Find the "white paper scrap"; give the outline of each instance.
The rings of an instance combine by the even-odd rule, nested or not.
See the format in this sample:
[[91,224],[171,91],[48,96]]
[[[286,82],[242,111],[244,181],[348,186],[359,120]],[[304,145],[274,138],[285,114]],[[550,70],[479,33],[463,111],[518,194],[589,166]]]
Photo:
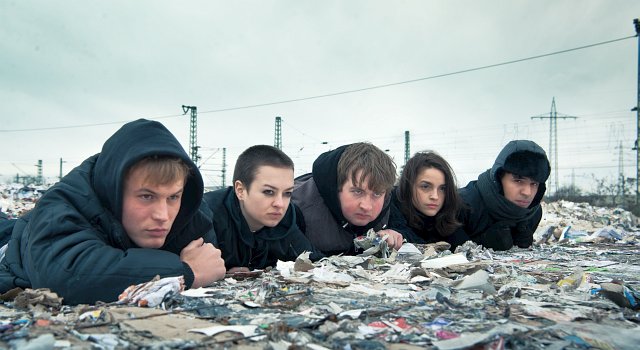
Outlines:
[[439,258],[423,260],[421,262],[421,267],[425,268],[429,268],[436,269],[458,264],[467,263],[469,262],[464,253],[456,253]]

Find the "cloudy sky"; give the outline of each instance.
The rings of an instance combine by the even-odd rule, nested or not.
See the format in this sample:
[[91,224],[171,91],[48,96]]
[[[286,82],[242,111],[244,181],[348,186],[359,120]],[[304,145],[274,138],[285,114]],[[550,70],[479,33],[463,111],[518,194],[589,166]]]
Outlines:
[[[44,175],[52,180],[59,174],[60,157],[65,173],[102,148],[102,143],[125,122],[141,118],[157,119],[166,125],[185,146],[189,147],[189,116],[183,114],[182,105],[198,106],[198,142],[206,185],[221,185],[222,149],[226,148],[228,186],[238,154],[253,144],[274,144],[275,116],[282,117],[283,150],[296,162],[296,176],[308,172],[318,154],[346,143],[370,141],[388,152],[400,167],[404,164],[405,130],[410,132],[410,152],[435,149],[452,163],[461,186],[491,165],[500,149],[511,139],[532,139],[549,151],[550,119],[530,119],[534,116],[549,116],[553,97],[559,114],[579,118],[558,120],[558,178],[561,186],[572,182],[585,187],[593,186],[592,176],[616,180],[621,164],[627,177],[635,177],[636,153],[632,149],[636,136],[636,113],[629,110],[637,103],[638,42],[632,20],[640,15],[640,2],[634,0],[612,1],[577,0],[493,1],[263,1],[0,1],[0,177],[37,173],[35,164],[42,159]],[[539,56],[610,41],[612,42],[553,55]]]

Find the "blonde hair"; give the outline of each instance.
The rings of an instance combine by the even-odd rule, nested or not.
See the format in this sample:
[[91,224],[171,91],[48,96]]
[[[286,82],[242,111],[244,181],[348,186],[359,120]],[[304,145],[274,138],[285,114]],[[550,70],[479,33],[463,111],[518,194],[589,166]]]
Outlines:
[[164,185],[176,182],[182,179],[186,184],[186,178],[190,175],[191,169],[181,158],[170,156],[150,156],[140,160],[129,168],[126,178],[127,180],[133,172],[139,169],[144,169],[146,174],[144,182],[153,185]]

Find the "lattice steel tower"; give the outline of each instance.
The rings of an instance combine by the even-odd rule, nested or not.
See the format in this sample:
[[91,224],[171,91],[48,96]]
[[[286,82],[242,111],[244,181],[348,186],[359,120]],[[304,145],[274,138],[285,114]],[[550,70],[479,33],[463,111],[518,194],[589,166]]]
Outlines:
[[226,148],[223,148],[222,165],[222,177],[221,175],[222,188],[225,188],[226,186]]
[[552,98],[551,112],[547,115],[532,116],[531,119],[550,119],[550,125],[549,148],[548,151],[554,177],[552,184],[554,184],[554,188],[553,193],[555,194],[558,190],[559,186],[558,175],[558,154],[557,147],[558,149],[557,132],[557,119],[576,119],[577,117],[573,116],[563,115],[559,116],[556,110],[555,97]]
[[198,154],[197,137],[197,106],[189,106],[181,105],[185,115],[189,110],[191,111],[190,124],[190,156],[192,160],[197,166],[200,158]]
[[405,134],[405,139],[404,158],[404,164],[405,166],[410,158],[410,135],[409,131],[405,131],[404,136]]
[[43,162],[42,160],[38,160],[38,162],[36,166],[37,167],[37,171],[36,184],[38,185],[42,185],[44,184],[43,175]]
[[276,116],[275,121],[275,128],[274,143],[274,147],[275,147],[281,150],[282,148],[282,141],[281,122],[281,118],[280,116]]

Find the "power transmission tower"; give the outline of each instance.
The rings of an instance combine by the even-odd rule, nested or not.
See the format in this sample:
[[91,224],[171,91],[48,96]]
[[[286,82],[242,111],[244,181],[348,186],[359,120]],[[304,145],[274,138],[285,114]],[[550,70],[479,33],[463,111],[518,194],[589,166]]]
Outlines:
[[36,184],[38,185],[42,185],[43,183],[43,165],[42,160],[38,160],[38,162],[36,166],[37,167],[37,171]]
[[188,106],[182,105],[183,114],[186,114],[189,110],[191,111],[190,122],[190,156],[192,160],[197,166],[200,158],[198,154],[197,137],[197,106]]
[[409,131],[405,131],[405,140],[404,159],[404,163],[406,166],[406,164],[410,158],[410,135]]
[[221,178],[222,188],[225,188],[226,186],[226,148],[223,148],[222,165],[222,169],[221,174],[222,172]]
[[553,180],[554,188],[553,192],[554,194],[559,190],[558,171],[558,156],[557,125],[557,119],[578,119],[574,116],[563,115],[559,116],[556,110],[555,97],[553,97],[552,101],[551,110],[549,114],[540,115],[531,117],[531,119],[549,119],[550,121],[549,153],[554,174],[554,182]]
[[275,147],[281,150],[282,148],[282,143],[281,122],[281,118],[280,116],[276,116],[275,121],[275,130],[274,143],[274,147]]
[[619,197],[622,199],[621,204],[624,204],[625,188],[624,166],[623,161],[623,150],[622,141],[620,141],[619,146],[615,148],[619,148],[618,163],[619,181],[618,185]]

